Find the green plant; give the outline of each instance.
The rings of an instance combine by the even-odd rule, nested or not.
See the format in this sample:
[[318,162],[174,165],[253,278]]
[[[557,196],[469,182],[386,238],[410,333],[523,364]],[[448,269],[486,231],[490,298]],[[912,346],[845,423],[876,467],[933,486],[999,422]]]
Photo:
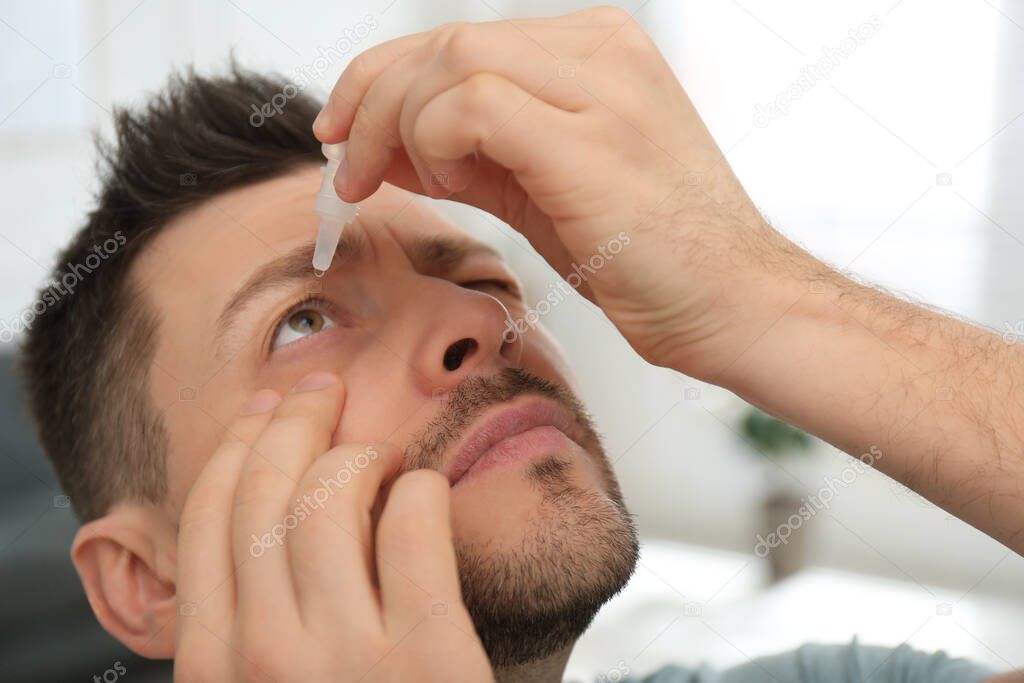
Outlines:
[[783,421],[777,419],[752,406],[742,420],[741,429],[743,434],[759,452],[767,456],[779,456],[807,450],[811,447],[811,438],[803,431]]

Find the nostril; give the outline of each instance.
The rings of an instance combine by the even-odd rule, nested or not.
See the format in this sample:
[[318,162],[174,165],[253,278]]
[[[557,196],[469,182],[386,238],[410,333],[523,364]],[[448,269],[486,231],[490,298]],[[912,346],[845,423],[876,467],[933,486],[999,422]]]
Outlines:
[[478,346],[476,340],[469,338],[464,338],[450,345],[446,351],[443,358],[443,365],[447,371],[452,371],[457,370],[468,356],[472,355]]

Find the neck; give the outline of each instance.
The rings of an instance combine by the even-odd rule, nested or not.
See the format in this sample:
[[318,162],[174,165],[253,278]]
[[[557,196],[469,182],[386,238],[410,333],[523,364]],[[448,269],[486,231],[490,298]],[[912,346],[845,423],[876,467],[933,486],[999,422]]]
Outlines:
[[495,670],[496,683],[557,683],[561,681],[567,662],[572,650],[571,645],[546,658],[514,667]]

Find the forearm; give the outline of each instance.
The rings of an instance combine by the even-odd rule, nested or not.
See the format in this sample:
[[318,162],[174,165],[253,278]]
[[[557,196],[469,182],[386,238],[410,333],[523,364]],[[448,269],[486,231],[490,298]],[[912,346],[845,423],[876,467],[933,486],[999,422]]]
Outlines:
[[984,683],[1024,683],[1024,671],[1019,670],[1004,673],[986,680]]
[[830,271],[809,267],[776,295],[778,316],[765,318],[759,329],[747,331],[752,341],[743,353],[722,367],[711,380],[736,392],[743,398],[857,456],[873,448],[882,455],[873,462],[878,469],[1024,555],[1024,348],[1006,343],[999,335],[895,298]]

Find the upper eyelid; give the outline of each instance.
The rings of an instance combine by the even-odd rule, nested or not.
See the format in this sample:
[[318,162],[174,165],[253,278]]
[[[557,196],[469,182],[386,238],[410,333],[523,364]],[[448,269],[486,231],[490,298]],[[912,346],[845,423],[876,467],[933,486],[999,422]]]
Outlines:
[[505,291],[508,295],[522,301],[524,295],[523,290],[515,278],[504,276],[500,277],[490,276],[483,276],[471,278],[462,278],[452,281],[460,287],[466,287],[471,284],[491,282]]
[[290,317],[307,308],[319,308],[324,313],[336,319],[334,321],[337,325],[339,306],[321,295],[307,295],[300,300],[288,306],[284,311],[273,318],[274,322],[266,334],[263,346],[265,355],[272,353],[275,349],[273,347],[273,340]]
[[[287,318],[305,306],[321,306],[325,312],[338,317],[340,309],[337,304],[323,296],[322,291],[311,295],[308,290],[310,282],[306,281],[303,286],[307,289],[296,291],[297,287],[293,286],[274,297],[275,301],[264,304],[257,302],[248,302],[247,306],[253,309],[229,320],[229,324],[216,334],[215,339],[220,339],[216,345],[216,358],[227,359],[238,353],[242,345],[255,342],[264,356],[270,351],[273,337]],[[259,296],[270,298],[269,292]]]
[[513,292],[518,292],[519,288],[515,282],[511,278],[489,277],[479,277],[466,280],[460,283],[460,286],[466,286],[470,284],[481,283],[494,283]]
[[339,308],[336,304],[320,294],[314,295],[305,295],[302,299],[288,306],[282,314],[278,316],[278,324],[282,323],[289,317],[295,313],[309,307],[321,306],[334,312]]
[[[442,276],[456,283],[490,280],[500,281],[507,284],[517,291],[522,291],[521,283],[504,261],[496,258],[492,259],[484,259],[477,261],[468,261],[455,271]],[[468,277],[464,274],[468,272],[474,276]]]

